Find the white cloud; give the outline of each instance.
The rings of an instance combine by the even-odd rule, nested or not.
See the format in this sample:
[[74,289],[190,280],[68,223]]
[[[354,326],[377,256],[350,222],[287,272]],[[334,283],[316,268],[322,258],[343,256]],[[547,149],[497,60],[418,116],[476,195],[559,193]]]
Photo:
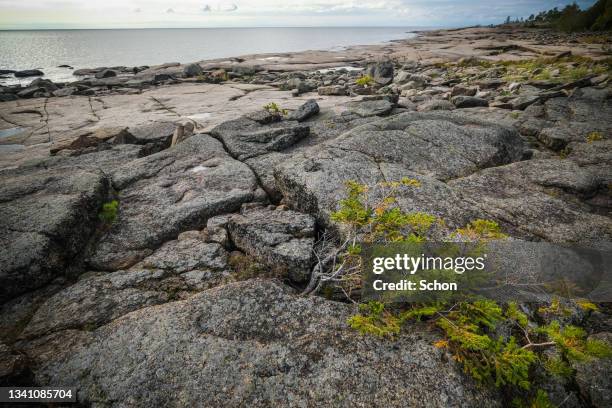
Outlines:
[[[82,24],[93,26],[104,26],[110,24],[145,26],[173,25],[184,26],[213,25],[217,26],[262,25],[306,26],[311,25],[384,25],[409,26],[456,25],[499,22],[509,15],[515,17],[526,16],[535,12],[570,3],[572,0],[486,0],[208,0],[107,0],[96,2],[89,0],[0,0],[0,28],[14,23],[71,25]],[[583,7],[592,4],[594,0],[577,1]]]

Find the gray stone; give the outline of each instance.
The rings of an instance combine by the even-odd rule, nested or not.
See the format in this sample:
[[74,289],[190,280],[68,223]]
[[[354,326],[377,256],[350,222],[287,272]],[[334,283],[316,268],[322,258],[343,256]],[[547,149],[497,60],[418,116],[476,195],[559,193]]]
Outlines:
[[[337,137],[313,148],[296,154],[276,167],[275,176],[277,185],[288,205],[300,211],[316,214],[325,222],[330,211],[336,210],[339,201],[345,197],[344,183],[348,180],[356,180],[372,186],[386,178],[395,179],[410,175],[422,176],[434,179],[446,180],[473,173],[481,168],[503,164],[518,160],[523,156],[524,144],[515,131],[486,122],[446,112],[426,113],[404,113],[357,127]],[[437,200],[448,201],[438,194],[430,193]],[[436,186],[433,182],[430,189],[440,191],[441,186]],[[405,194],[412,194],[413,190],[408,189]]]
[[318,104],[314,99],[310,99],[289,115],[288,119],[292,120],[296,120],[299,122],[305,121],[307,119],[318,113],[320,109]]
[[313,252],[315,228],[315,219],[311,216],[293,211],[273,210],[266,207],[247,209],[238,214],[231,217],[228,224],[228,230],[233,243],[240,249],[246,253],[253,256],[274,270],[286,275],[295,282],[303,282],[308,279],[313,262]]
[[417,110],[426,112],[431,111],[439,111],[437,110],[447,111],[454,110],[455,106],[450,102],[446,100],[438,99],[432,99],[421,104],[417,106]]
[[128,268],[153,252],[161,243],[177,237],[180,232],[202,228],[208,218],[223,213],[237,210],[242,203],[250,201],[256,196],[257,184],[255,177],[248,166],[229,157],[220,142],[206,135],[195,135],[185,141],[167,150],[136,160],[115,170],[112,174],[114,187],[118,190],[119,208],[118,218],[108,231],[103,235],[89,260],[90,265],[96,270],[115,270]]
[[115,77],[118,75],[117,71],[110,69],[106,69],[99,72],[95,73],[95,78],[100,79]]
[[512,226],[518,235],[543,238],[552,242],[596,242],[612,239],[612,222],[609,218],[591,213],[589,206],[580,200],[594,195],[601,186],[601,180],[588,171],[579,167],[571,160],[551,159],[547,160],[530,160],[493,168],[488,168],[470,176],[450,181],[449,185],[476,208],[480,208],[483,212],[505,224]]
[[468,96],[458,95],[460,96],[455,96],[451,98],[451,102],[458,108],[484,107],[488,106],[488,101],[484,99],[472,96]]
[[385,86],[393,81],[394,71],[394,66],[392,61],[386,60],[382,60],[369,64],[366,69],[366,73],[371,76],[376,83],[382,86]]
[[203,71],[200,65],[196,63],[191,63],[193,64],[186,65],[183,70],[183,75],[186,77],[196,77],[203,74]]
[[384,116],[389,114],[393,110],[394,104],[393,104],[387,100],[384,99],[380,100],[371,100],[350,102],[348,105],[348,111],[357,115],[361,117],[380,116]]
[[433,408],[447,407],[459,401],[466,406],[500,407],[499,397],[476,384],[442,351],[432,346],[439,336],[421,327],[406,331],[394,342],[359,335],[345,323],[355,311],[352,306],[315,297],[297,297],[289,288],[273,281],[251,280],[209,290],[185,300],[134,312],[93,332],[66,331],[30,343],[26,350],[34,361],[36,381],[42,385],[71,384],[79,388],[79,402],[117,407],[127,403],[134,407],[158,406],[179,403],[184,406],[251,407],[328,405],[332,402],[344,407],[382,405],[389,407],[421,406],[424,400]]
[[164,147],[164,148],[169,147],[175,130],[177,126],[175,122],[153,122],[151,123],[127,128],[129,135],[125,140],[116,140],[116,143],[126,143],[141,144],[154,143]]
[[310,130],[308,126],[294,123],[296,122],[282,122],[265,126],[245,117],[223,123],[211,130],[211,135],[220,140],[232,155],[240,161],[274,151],[281,151],[288,148],[309,135]]
[[477,89],[475,88],[468,87],[464,85],[459,84],[454,86],[451,91],[451,96],[456,96],[460,95],[467,96],[475,96],[477,92]]
[[28,87],[17,93],[18,98],[29,98],[36,97],[38,93],[39,95],[40,93],[44,93],[47,91],[43,88],[33,86],[35,87]]
[[41,71],[36,69],[31,69],[33,70],[26,70],[18,71],[14,72],[14,76],[19,78],[22,77],[42,76],[45,74]]
[[232,72],[240,76],[250,76],[256,74],[259,70],[260,72],[261,68],[257,66],[247,65],[243,65],[239,64],[241,65],[236,65],[232,66]]
[[67,265],[84,247],[97,222],[97,215],[100,205],[106,198],[108,187],[108,181],[102,172],[80,168],[76,166],[69,166],[51,169],[30,167],[4,172],[0,175],[0,301],[6,300],[42,286],[46,284],[56,277],[64,275]]
[[228,269],[227,262],[227,252],[217,243],[213,243],[205,242],[206,235],[197,231],[191,231],[180,234],[177,240],[170,241],[165,243],[152,254],[133,267],[135,269],[161,269],[178,274],[195,270],[209,270],[222,271]]
[[317,88],[317,91],[319,95],[324,96],[344,96],[348,95],[348,90],[346,86],[342,85],[330,85],[328,86],[322,86]]
[[78,91],[78,88],[69,86],[56,90],[52,92],[53,96],[57,97],[61,97],[68,96],[72,95]]

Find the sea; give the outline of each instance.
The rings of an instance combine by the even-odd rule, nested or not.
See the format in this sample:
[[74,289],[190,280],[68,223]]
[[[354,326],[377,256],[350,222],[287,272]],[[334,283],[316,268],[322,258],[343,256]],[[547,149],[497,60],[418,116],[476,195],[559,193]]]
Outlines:
[[[376,44],[413,37],[416,27],[336,27],[332,28],[192,28],[70,30],[34,30],[0,31],[0,69],[22,70],[27,69],[40,69],[45,73],[45,77],[56,82],[68,82],[76,79],[72,74],[72,69],[59,67],[66,64],[74,69],[99,67],[155,65],[171,62],[186,63],[219,58],[234,57],[247,54],[293,52],[311,50],[340,50],[350,46]],[[0,84],[26,84],[33,79],[17,79],[11,75],[0,79]]]

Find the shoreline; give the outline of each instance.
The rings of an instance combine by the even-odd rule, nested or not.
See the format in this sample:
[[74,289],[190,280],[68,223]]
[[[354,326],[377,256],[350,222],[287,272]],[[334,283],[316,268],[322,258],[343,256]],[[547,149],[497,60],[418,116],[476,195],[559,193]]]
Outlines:
[[[84,132],[106,126],[106,121],[116,126],[128,126],[162,119],[147,112],[138,112],[135,116],[117,112],[114,117],[106,119],[99,116],[97,104],[103,108],[114,100],[148,104],[152,100],[176,100],[179,106],[190,106],[178,116],[168,111],[164,120],[175,120],[187,117],[195,121],[197,131],[205,132],[215,125],[240,115],[247,109],[253,110],[253,98],[261,97],[256,106],[265,105],[269,99],[276,99],[292,110],[305,98],[294,98],[283,86],[291,76],[311,76],[322,70],[337,69],[342,77],[342,66],[362,70],[372,61],[388,59],[400,65],[413,61],[424,67],[456,62],[462,58],[475,58],[487,62],[512,61],[558,55],[570,51],[575,55],[597,59],[606,57],[601,44],[575,43],[581,35],[557,33],[551,30],[509,27],[472,27],[451,30],[434,30],[417,33],[415,37],[382,44],[350,46],[340,51],[313,51],[249,54],[237,57],[206,60],[190,64],[170,63],[149,67],[135,74],[127,74],[118,70],[108,77],[94,78],[101,70],[92,70],[90,77],[63,84],[55,84],[43,79],[37,86],[0,88],[0,98],[6,102],[0,102],[0,168],[11,167],[29,158],[46,156],[51,146],[73,139]],[[360,99],[360,95],[344,96],[318,96],[322,104],[338,111],[348,101]],[[68,106],[84,103],[75,110],[81,112],[80,117],[52,119],[48,110],[58,109],[61,113]],[[208,93],[213,105],[201,110],[192,96],[202,92]],[[198,74],[186,76],[185,69],[195,64]],[[349,78],[359,75],[356,71],[347,74]],[[320,85],[326,83],[321,76]],[[14,135],[20,128],[24,132]]]

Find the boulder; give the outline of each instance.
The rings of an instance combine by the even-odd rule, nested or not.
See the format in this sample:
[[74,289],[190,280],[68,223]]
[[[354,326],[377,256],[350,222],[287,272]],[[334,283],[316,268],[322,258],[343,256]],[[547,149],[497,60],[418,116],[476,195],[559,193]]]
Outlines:
[[366,74],[370,75],[376,83],[382,86],[387,85],[393,81],[394,71],[394,67],[393,62],[387,60],[383,60],[368,64],[366,70]]
[[344,85],[330,85],[328,86],[322,86],[317,88],[317,91],[319,95],[324,96],[344,96],[348,95],[348,90],[346,86]]
[[46,89],[44,88],[34,86],[32,87],[28,87],[17,93],[18,98],[29,98],[36,97],[42,94],[46,93]]
[[440,337],[420,326],[401,335],[393,342],[373,337],[363,337],[347,325],[346,321],[355,311],[353,306],[314,297],[297,297],[290,288],[274,281],[251,280],[211,289],[184,300],[133,312],[92,332],[68,330],[30,343],[25,349],[35,363],[35,378],[40,385],[71,384],[79,388],[79,401],[84,404],[102,404],[118,406],[118,401],[128,401],[130,406],[140,407],[179,404],[186,406],[234,407],[244,405],[251,407],[328,405],[337,400],[340,406],[373,406],[380,404],[389,407],[420,406],[425,399],[434,408],[446,407],[459,400],[466,406],[500,407],[499,397],[470,379],[446,353],[432,345]]
[[260,207],[251,209],[246,209],[230,218],[227,227],[232,241],[236,247],[267,265],[276,272],[286,275],[294,282],[304,282],[309,278],[313,260],[313,250],[315,234],[315,221],[312,216],[292,211],[277,210],[266,207]]
[[450,102],[446,100],[440,99],[432,99],[421,104],[417,106],[417,110],[426,112],[429,111],[447,111],[454,110],[455,106]]
[[262,125],[246,116],[238,119],[222,123],[211,130],[210,134],[216,138],[221,140],[232,156],[241,161],[250,158],[274,151],[281,151],[288,148],[309,135],[311,129],[306,125],[297,124],[294,122],[285,122],[273,123],[269,125]]
[[195,63],[191,63],[193,64],[186,65],[183,70],[183,75],[186,77],[196,77],[203,74],[203,72],[202,68],[199,64]]
[[318,113],[320,109],[315,99],[310,99],[302,105],[296,110],[292,112],[288,117],[288,119],[293,120],[300,122],[304,121]]
[[95,78],[99,79],[115,77],[117,76],[118,72],[114,70],[110,69],[106,69],[95,73]]
[[174,133],[177,126],[175,122],[152,122],[147,124],[136,126],[130,126],[127,130],[129,134],[125,140],[116,139],[116,143],[128,143],[141,144],[154,143],[164,148],[169,147]]
[[468,96],[458,95],[460,96],[455,96],[451,98],[451,102],[458,108],[484,107],[488,106],[488,101],[484,99],[472,96]]
[[71,166],[47,169],[43,167],[28,167],[3,172],[0,176],[0,302],[17,296],[28,291],[41,287],[57,277],[65,275],[67,265],[85,246],[98,221],[97,216],[99,208],[106,198],[108,189],[108,181],[103,172]]
[[22,77],[42,76],[45,74],[41,71],[36,69],[31,69],[33,70],[26,70],[16,71],[13,73],[15,77],[21,78]]
[[74,151],[84,150],[90,148],[95,148],[102,144],[111,140],[111,139],[122,140],[129,139],[130,136],[126,128],[120,127],[113,127],[109,128],[100,128],[86,132],[69,141],[53,146],[50,150],[50,154],[55,154],[61,151],[67,150]]
[[451,91],[451,95],[452,97],[461,95],[466,96],[475,96],[477,92],[477,88],[468,87],[464,85],[460,84],[458,84],[453,87]]
[[387,100],[381,99],[383,100],[371,100],[350,102],[348,105],[348,112],[353,113],[361,117],[380,116],[384,116],[389,114],[394,108],[394,104]]
[[242,203],[251,201],[259,195],[256,177],[246,165],[231,158],[225,151],[220,142],[207,135],[202,134],[193,136],[176,146],[134,161],[115,169],[112,176],[120,204],[117,219],[103,235],[89,259],[90,266],[97,270],[111,270],[126,269],[149,255],[163,242],[176,238],[181,232],[204,227],[208,218],[219,214],[238,210]]
[[511,101],[513,110],[523,110],[529,106],[539,101],[540,100],[540,96],[536,94],[526,94],[516,98]]
[[252,65],[245,65],[239,64],[232,66],[231,72],[239,76],[251,76],[255,74],[259,71],[261,71],[261,67]]
[[52,92],[52,95],[56,97],[60,97],[69,96],[75,94],[78,90],[78,88],[70,86],[69,86],[56,90]]
[[58,86],[52,82],[53,81],[47,79],[37,78],[31,82],[29,86],[32,87],[36,87],[43,88],[47,91],[52,92],[58,90]]

